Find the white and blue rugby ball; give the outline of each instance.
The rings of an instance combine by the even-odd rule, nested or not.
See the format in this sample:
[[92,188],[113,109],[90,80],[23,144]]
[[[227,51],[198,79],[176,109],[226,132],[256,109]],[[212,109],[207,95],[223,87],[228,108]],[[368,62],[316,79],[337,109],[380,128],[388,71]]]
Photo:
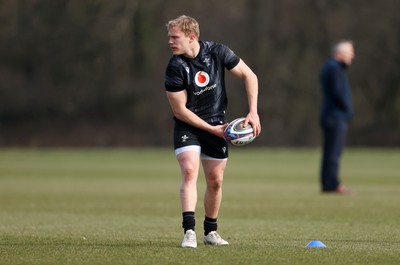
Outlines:
[[254,136],[254,132],[252,127],[249,123],[247,126],[243,127],[244,122],[245,118],[241,117],[243,118],[238,118],[229,123],[227,127],[225,128],[224,133],[224,137],[227,141],[236,146],[241,146],[246,145],[252,142],[256,137]]

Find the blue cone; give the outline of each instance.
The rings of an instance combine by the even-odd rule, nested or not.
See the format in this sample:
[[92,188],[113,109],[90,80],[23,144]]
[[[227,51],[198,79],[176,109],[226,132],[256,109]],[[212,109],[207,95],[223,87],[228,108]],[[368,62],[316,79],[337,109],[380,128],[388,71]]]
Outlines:
[[306,247],[311,248],[326,248],[326,245],[320,241],[310,241],[306,246]]

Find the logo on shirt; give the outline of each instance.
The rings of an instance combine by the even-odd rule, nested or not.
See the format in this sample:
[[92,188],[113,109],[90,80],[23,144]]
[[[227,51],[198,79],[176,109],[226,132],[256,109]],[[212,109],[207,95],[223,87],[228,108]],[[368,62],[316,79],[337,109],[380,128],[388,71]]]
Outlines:
[[210,63],[210,58],[209,57],[205,57],[203,60],[203,64],[204,62],[208,68],[211,64]]
[[210,81],[210,78],[208,74],[207,73],[203,71],[200,71],[196,73],[195,78],[195,82],[198,87],[204,87],[208,85]]

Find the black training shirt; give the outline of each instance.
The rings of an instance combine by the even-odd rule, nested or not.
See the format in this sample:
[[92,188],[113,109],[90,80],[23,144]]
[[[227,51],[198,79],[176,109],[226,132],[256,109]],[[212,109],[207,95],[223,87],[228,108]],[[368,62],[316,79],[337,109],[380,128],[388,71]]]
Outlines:
[[199,41],[200,47],[199,53],[196,58],[192,59],[186,57],[182,55],[176,55],[172,56],[166,69],[165,80],[165,87],[168,92],[177,92],[186,89],[188,97],[186,107],[192,111],[204,120],[208,122],[223,121],[225,112],[227,105],[227,99],[225,87],[225,68],[231,70],[239,63],[240,59],[232,50],[222,44],[206,41]]

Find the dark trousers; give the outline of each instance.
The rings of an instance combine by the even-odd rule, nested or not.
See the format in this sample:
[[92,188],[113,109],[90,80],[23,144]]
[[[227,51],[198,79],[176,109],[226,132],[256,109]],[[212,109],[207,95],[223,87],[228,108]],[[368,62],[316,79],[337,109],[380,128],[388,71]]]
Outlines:
[[329,191],[335,190],[340,184],[339,172],[340,162],[340,158],[345,141],[348,125],[347,121],[339,120],[322,120],[321,125],[323,133],[323,150],[321,170],[321,174],[320,178],[322,190]]

